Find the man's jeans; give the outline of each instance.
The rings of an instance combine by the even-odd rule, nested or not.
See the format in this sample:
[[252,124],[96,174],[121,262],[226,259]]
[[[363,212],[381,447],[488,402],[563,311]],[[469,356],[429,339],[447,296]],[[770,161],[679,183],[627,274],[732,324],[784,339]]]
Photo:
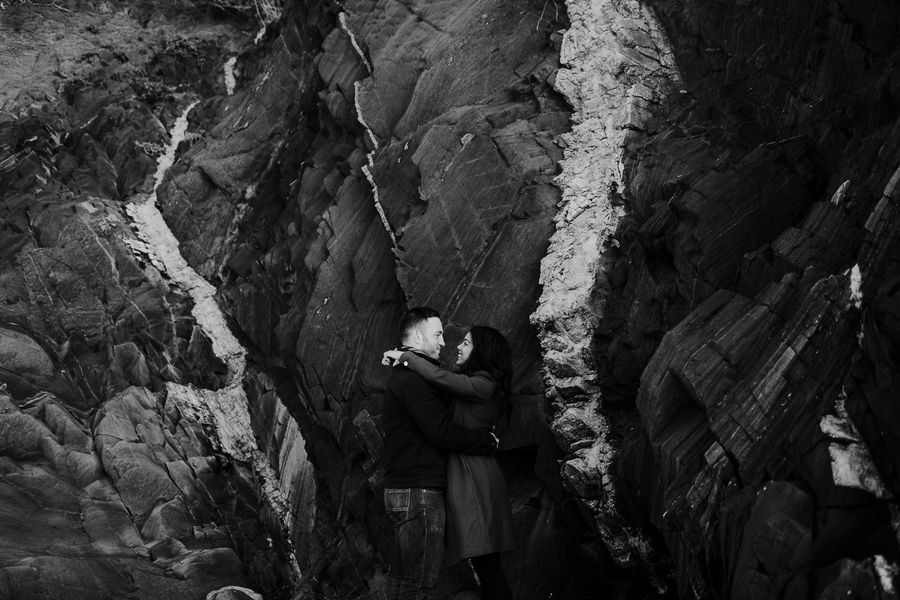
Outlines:
[[390,600],[417,600],[426,596],[435,586],[443,559],[446,515],[446,504],[444,490],[419,488],[385,488],[384,493],[384,504],[394,530],[398,546],[399,564],[392,565]]

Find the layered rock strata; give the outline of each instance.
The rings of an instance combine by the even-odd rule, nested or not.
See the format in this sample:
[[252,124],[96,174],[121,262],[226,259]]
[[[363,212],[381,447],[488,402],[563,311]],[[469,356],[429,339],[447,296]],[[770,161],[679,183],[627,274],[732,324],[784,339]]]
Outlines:
[[[277,542],[279,512],[266,503],[266,459],[228,446],[229,439],[255,446],[249,418],[231,439],[198,417],[189,400],[202,390],[221,407],[220,386],[239,377],[217,331],[201,317],[215,307],[193,299],[181,280],[148,259],[146,241],[153,243],[155,257],[178,249],[136,238],[123,203],[150,194],[165,174],[156,162],[172,144],[167,131],[187,104],[224,86],[219,65],[250,37],[235,21],[197,6],[99,4],[76,11],[17,3],[3,7],[0,40],[4,84],[0,97],[0,194],[2,198],[2,285],[0,378],[4,383],[3,473],[0,485],[4,490],[1,597],[201,597],[228,584],[259,586],[271,594],[291,585],[289,549],[272,553],[273,533]],[[273,465],[276,470],[298,463],[294,457]],[[283,484],[269,476],[269,490]]]
[[[405,306],[428,303],[444,313],[450,347],[470,323],[490,324],[506,332],[515,350],[515,399],[503,421],[500,460],[510,486],[521,547],[504,559],[518,598],[592,597],[601,589],[636,597],[663,591],[685,597],[892,597],[898,554],[896,253],[898,136],[896,62],[897,10],[879,1],[727,2],[497,2],[293,1],[264,29],[228,11],[251,3],[94,3],[89,11],[5,4],[0,22],[0,252],[0,486],[2,507],[0,596],[251,597],[359,597],[383,592],[392,538],[381,507],[380,351],[396,343],[395,323]],[[441,579],[441,595],[471,598],[475,586],[465,569],[454,568]],[[194,102],[182,144],[172,144],[171,127]],[[149,217],[137,203],[156,192],[159,212]],[[167,149],[175,165],[156,169]]]
[[891,69],[898,16],[879,3],[851,6],[842,2],[720,4],[713,8],[656,1],[651,5],[670,43],[685,92],[669,95],[628,142],[624,160],[623,216],[601,264],[603,276],[594,289],[605,310],[591,341],[597,385],[605,402],[632,418],[631,398],[636,397],[637,435],[619,441],[612,471],[631,484],[619,487],[619,506],[645,507],[628,515],[629,522],[657,529],[670,552],[678,593],[686,597],[770,598],[847,596],[893,597],[898,551],[893,441],[898,426],[886,408],[895,394],[896,333],[891,325],[895,308],[888,308],[896,243],[891,228],[897,154],[896,79]]

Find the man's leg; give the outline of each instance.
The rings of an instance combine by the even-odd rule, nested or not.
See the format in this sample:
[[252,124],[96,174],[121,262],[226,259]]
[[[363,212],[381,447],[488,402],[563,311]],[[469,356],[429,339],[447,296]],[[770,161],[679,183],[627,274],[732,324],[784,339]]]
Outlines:
[[384,494],[385,507],[393,525],[398,546],[399,564],[392,565],[392,586],[397,588],[397,597],[403,600],[417,600],[424,597],[435,586],[443,558],[443,552],[446,511],[444,491],[420,488],[398,489],[386,488]]
[[444,489],[420,489],[422,510],[425,523],[426,537],[423,544],[422,557],[422,578],[423,586],[430,590],[434,588],[437,582],[444,559],[446,518],[446,499]]

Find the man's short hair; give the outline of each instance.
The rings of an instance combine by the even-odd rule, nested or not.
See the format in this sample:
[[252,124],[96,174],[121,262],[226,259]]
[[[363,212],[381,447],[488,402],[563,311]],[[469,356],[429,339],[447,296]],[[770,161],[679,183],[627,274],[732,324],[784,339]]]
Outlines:
[[436,318],[440,319],[440,314],[432,308],[423,306],[421,307],[415,307],[408,310],[401,319],[399,326],[400,339],[405,340],[410,336],[415,328],[432,318]]

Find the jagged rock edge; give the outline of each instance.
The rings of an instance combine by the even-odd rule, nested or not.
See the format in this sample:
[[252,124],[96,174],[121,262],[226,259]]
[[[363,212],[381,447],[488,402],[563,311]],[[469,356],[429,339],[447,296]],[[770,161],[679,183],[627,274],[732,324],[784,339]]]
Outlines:
[[[366,154],[367,165],[362,165],[361,169],[372,190],[374,206],[386,231],[390,238],[395,259],[395,267],[399,249],[397,240],[379,198],[379,191],[373,175],[374,163],[374,156],[380,147],[377,137],[365,121],[362,109],[359,100],[359,89],[361,81],[354,81],[354,107],[358,121],[365,131],[372,145],[372,150]],[[346,13],[342,11],[338,16],[339,27],[348,37],[354,50],[357,54],[371,76],[373,72],[373,67],[363,51],[355,35],[350,28],[347,20]]]
[[[616,243],[612,237],[623,211],[612,204],[609,192],[625,187],[622,180],[624,169],[622,146],[631,131],[642,129],[649,115],[648,105],[659,102],[682,81],[666,36],[651,9],[636,0],[591,2],[587,0],[566,0],[571,26],[564,35],[560,60],[562,66],[553,85],[573,105],[572,132],[563,137],[566,146],[556,182],[562,193],[561,206],[540,273],[541,297],[530,321],[537,329],[542,348],[547,393],[554,405],[554,423],[550,426],[559,441],[562,436],[557,423],[566,418],[580,421],[596,437],[561,446],[565,454],[561,475],[564,482],[585,470],[602,483],[602,499],[580,499],[591,509],[597,528],[613,558],[622,566],[634,566],[644,561],[652,547],[647,535],[627,525],[618,514],[611,470],[615,449],[608,440],[608,422],[603,410],[602,397],[595,383],[596,371],[589,357],[592,336],[603,315],[591,297],[598,274],[602,271],[604,249]],[[632,33],[637,29],[650,38],[655,46],[654,67],[648,68],[623,52],[624,47],[641,45]],[[597,91],[597,77],[611,84]],[[608,102],[595,101],[604,96]]]
[[260,494],[281,525],[284,541],[288,545],[290,566],[296,585],[302,577],[291,539],[292,521],[290,511],[281,491],[280,478],[255,440],[243,380],[246,364],[246,351],[231,331],[215,298],[216,289],[190,266],[180,253],[178,240],[170,230],[156,204],[156,190],[163,181],[168,164],[174,162],[176,149],[186,131],[188,114],[197,102],[187,106],[173,127],[167,151],[160,158],[152,193],[146,199],[129,202],[125,208],[137,240],[125,240],[134,252],[148,255],[154,266],[169,277],[195,301],[191,311],[197,324],[209,337],[215,355],[228,366],[228,383],[222,390],[207,390],[170,382],[166,384],[167,393],[183,413],[214,428],[216,435],[211,439],[223,453],[237,460],[250,463],[260,479]]

